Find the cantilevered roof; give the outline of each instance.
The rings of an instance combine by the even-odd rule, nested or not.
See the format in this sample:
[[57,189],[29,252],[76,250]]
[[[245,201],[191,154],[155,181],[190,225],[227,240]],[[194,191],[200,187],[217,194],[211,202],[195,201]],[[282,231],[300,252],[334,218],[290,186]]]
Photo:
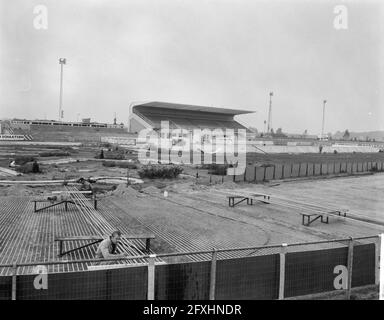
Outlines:
[[137,105],[133,106],[136,107],[151,107],[171,109],[180,110],[198,111],[202,112],[217,113],[232,115],[236,115],[252,113],[256,111],[241,110],[235,109],[220,108],[203,106],[183,104],[171,103],[165,102],[161,102],[153,101],[155,102],[150,102]]

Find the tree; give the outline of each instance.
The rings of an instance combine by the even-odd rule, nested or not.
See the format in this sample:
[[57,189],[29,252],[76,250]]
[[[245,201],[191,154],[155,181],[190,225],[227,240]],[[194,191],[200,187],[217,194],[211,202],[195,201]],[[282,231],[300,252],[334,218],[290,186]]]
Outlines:
[[278,128],[276,132],[276,134],[282,134],[282,128]]
[[343,139],[345,140],[349,140],[350,138],[350,134],[348,130],[349,129],[346,129],[343,135]]
[[304,132],[303,131],[303,136],[309,135],[308,134],[308,130],[306,128]]

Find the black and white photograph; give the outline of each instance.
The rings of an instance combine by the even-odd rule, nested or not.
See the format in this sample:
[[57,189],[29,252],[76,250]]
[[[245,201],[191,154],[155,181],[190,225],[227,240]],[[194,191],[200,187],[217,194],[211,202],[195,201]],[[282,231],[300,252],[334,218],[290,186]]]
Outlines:
[[249,300],[384,300],[384,239],[384,2],[378,0],[89,0],[1,0],[0,5],[0,300],[142,300],[133,313],[145,317],[217,316],[247,318],[246,311],[257,307],[245,303]]

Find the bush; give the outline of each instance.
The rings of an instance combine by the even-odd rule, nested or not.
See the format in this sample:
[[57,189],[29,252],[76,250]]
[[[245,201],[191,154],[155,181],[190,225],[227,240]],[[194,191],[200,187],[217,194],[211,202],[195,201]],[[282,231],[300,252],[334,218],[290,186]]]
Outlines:
[[37,162],[29,162],[15,168],[16,171],[19,172],[26,174],[29,173],[39,173],[40,171],[40,170],[39,166]]
[[202,166],[203,169],[208,169],[208,174],[219,175],[226,175],[227,173],[227,169],[231,166],[227,164],[207,164]]
[[103,161],[102,164],[103,166],[108,167],[115,167],[116,165],[117,164],[113,161]]
[[21,156],[16,156],[14,160],[15,160],[15,164],[18,165],[23,165],[29,162],[31,162],[35,161],[35,158],[32,156],[25,156],[19,155]]
[[137,165],[133,163],[123,162],[107,161],[103,161],[102,164],[103,166],[108,167],[115,167],[124,168],[133,169],[137,169]]
[[125,160],[124,150],[106,151],[102,150],[94,157],[97,159],[106,159],[121,160]]
[[70,156],[70,153],[65,151],[58,151],[54,152],[43,152],[39,153],[39,156],[41,157],[45,157],[62,156]]
[[369,171],[372,172],[378,172],[378,168],[377,165],[373,165]]
[[142,178],[152,178],[150,179],[157,178],[176,178],[181,172],[182,174],[183,169],[181,166],[175,165],[145,165],[141,167],[141,168],[138,172],[139,176]]

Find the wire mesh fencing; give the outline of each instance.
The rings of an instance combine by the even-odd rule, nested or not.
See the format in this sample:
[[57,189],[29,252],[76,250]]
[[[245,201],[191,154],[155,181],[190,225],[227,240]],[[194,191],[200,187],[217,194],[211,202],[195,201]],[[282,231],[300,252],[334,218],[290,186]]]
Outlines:
[[[341,239],[302,243],[283,244],[255,247],[233,248],[193,252],[174,253],[131,257],[123,259],[74,261],[85,264],[84,271],[58,272],[60,265],[70,265],[73,261],[47,262],[28,264],[1,265],[0,269],[7,269],[6,276],[0,276],[0,299],[27,300],[47,299],[76,300],[84,299],[95,300],[123,299],[134,300],[194,300],[209,299],[213,300],[258,299],[281,299],[339,290],[344,290],[346,299],[350,297],[351,288],[379,283],[379,236],[371,237]],[[135,261],[145,261],[140,264]]]

